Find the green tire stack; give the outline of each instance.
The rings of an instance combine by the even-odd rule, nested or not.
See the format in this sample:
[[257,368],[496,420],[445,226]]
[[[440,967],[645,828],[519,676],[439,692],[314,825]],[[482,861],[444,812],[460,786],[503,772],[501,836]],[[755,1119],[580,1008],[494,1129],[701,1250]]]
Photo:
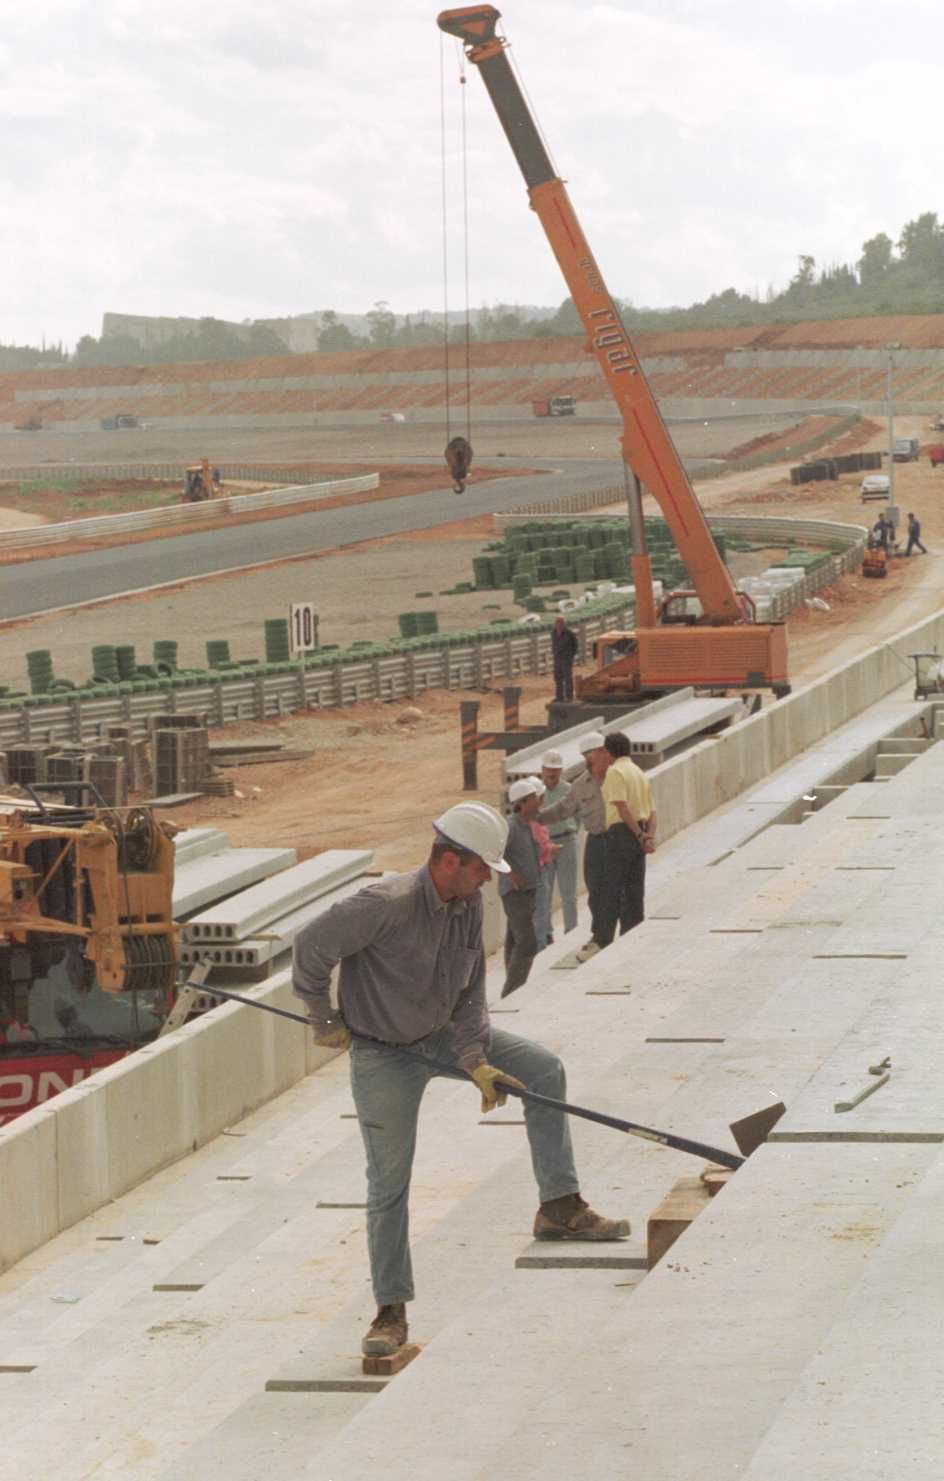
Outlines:
[[53,664],[50,650],[33,650],[26,653],[26,657],[31,693],[35,695],[46,693],[50,688],[53,681]]
[[173,640],[154,640],[152,656],[154,665],[159,668],[163,665],[172,674],[178,667],[178,643]]
[[208,667],[215,668],[223,664],[231,663],[230,652],[230,645],[228,640],[206,640],[206,656]]
[[266,662],[272,663],[289,661],[290,656],[289,631],[288,619],[269,619],[264,622]]
[[136,661],[136,651],[133,645],[123,644],[125,645],[116,645],[115,652],[118,675],[121,682],[133,680],[137,666]]
[[93,681],[96,685],[107,684],[116,684],[119,680],[119,673],[117,661],[116,649],[114,645],[94,645],[91,651],[93,670]]

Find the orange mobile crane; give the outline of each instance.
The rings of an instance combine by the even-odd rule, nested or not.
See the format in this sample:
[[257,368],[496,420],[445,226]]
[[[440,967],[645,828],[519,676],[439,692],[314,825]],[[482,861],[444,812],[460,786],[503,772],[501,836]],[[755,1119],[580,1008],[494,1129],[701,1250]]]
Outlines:
[[[557,175],[506,54],[507,42],[495,32],[501,13],[491,5],[442,11],[437,20],[441,30],[462,39],[468,60],[478,68],[527,185],[529,197],[558,262],[597,359],[623,419],[622,456],[631,474],[629,502],[637,624],[626,645],[629,650],[580,686],[580,698],[626,697],[691,685],[713,688],[771,687],[778,697],[789,693],[784,624],[756,624],[751,599],[737,591],[715,545],[703,513],[662,418],[635,351],[584,236],[562,180]],[[642,514],[642,486],[656,497],[694,586],[694,593],[670,592],[656,610]],[[672,622],[671,605],[683,595],[698,595],[703,615],[693,626]]]

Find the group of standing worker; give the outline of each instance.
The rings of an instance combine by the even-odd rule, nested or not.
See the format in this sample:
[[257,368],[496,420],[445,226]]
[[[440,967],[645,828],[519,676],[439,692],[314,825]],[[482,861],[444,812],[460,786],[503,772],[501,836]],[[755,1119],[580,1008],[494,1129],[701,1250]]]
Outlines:
[[[576,952],[577,961],[584,962],[643,920],[646,857],[656,849],[656,817],[647,776],[631,759],[628,739],[618,731],[606,737],[595,731],[584,736],[578,745],[586,767],[571,784],[562,780],[563,758],[558,750],[547,751],[542,759],[542,776],[517,780],[509,790],[511,814],[507,855],[512,870],[499,879],[499,891],[506,919],[504,998],[526,982],[536,955],[549,942],[554,882],[559,884],[565,934],[576,926],[577,822],[585,827],[584,876],[591,918],[591,936]],[[546,829],[551,851],[542,863],[542,836]]]

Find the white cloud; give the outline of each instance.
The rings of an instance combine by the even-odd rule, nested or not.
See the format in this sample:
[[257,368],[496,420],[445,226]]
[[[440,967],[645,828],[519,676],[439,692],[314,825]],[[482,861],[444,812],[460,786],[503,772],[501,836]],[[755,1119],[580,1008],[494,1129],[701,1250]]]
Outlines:
[[[6,267],[0,310],[0,342],[97,334],[103,310],[249,317],[329,307],[361,312],[383,297],[400,313],[441,303],[439,38],[434,7],[407,0],[395,8],[369,0],[281,0],[266,11],[240,0],[39,0],[6,18],[0,62],[0,119],[5,141],[0,182],[0,247]],[[640,0],[576,7],[571,0],[523,0],[503,16],[516,59],[611,289],[638,304],[686,303],[728,286],[750,289],[787,281],[801,251],[825,262],[854,261],[865,238],[938,206],[936,54],[944,27],[938,7],[915,0],[906,16],[889,0],[778,0]],[[473,302],[560,302],[566,291],[474,67],[466,88]],[[461,299],[462,209],[456,52],[449,40],[445,49],[451,280],[456,307]]]

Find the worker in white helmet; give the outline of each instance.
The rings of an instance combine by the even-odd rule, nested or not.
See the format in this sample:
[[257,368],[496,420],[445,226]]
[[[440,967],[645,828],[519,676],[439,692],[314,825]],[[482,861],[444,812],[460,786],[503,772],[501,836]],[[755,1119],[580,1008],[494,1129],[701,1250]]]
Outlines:
[[[490,1026],[486,1002],[481,889],[495,870],[501,877],[511,873],[504,856],[509,829],[502,815],[484,803],[461,802],[436,818],[430,856],[422,868],[376,881],[309,923],[295,939],[293,987],[307,1005],[317,1045],[351,1050],[351,1085],[367,1155],[369,1259],[378,1312],[361,1345],[366,1355],[390,1355],[407,1340],[406,1304],[414,1295],[408,1232],[408,1197],[420,1102],[428,1081],[441,1071],[421,1059],[453,1065],[455,1078],[472,1078],[480,1092],[483,1112],[505,1103],[502,1081],[562,1100],[567,1092],[561,1061],[543,1047]],[[524,1113],[540,1201],[533,1230],[537,1239],[618,1240],[630,1234],[628,1221],[605,1219],[581,1198],[565,1114],[527,1102]],[[330,975],[340,962],[338,1007],[331,1006]]]

